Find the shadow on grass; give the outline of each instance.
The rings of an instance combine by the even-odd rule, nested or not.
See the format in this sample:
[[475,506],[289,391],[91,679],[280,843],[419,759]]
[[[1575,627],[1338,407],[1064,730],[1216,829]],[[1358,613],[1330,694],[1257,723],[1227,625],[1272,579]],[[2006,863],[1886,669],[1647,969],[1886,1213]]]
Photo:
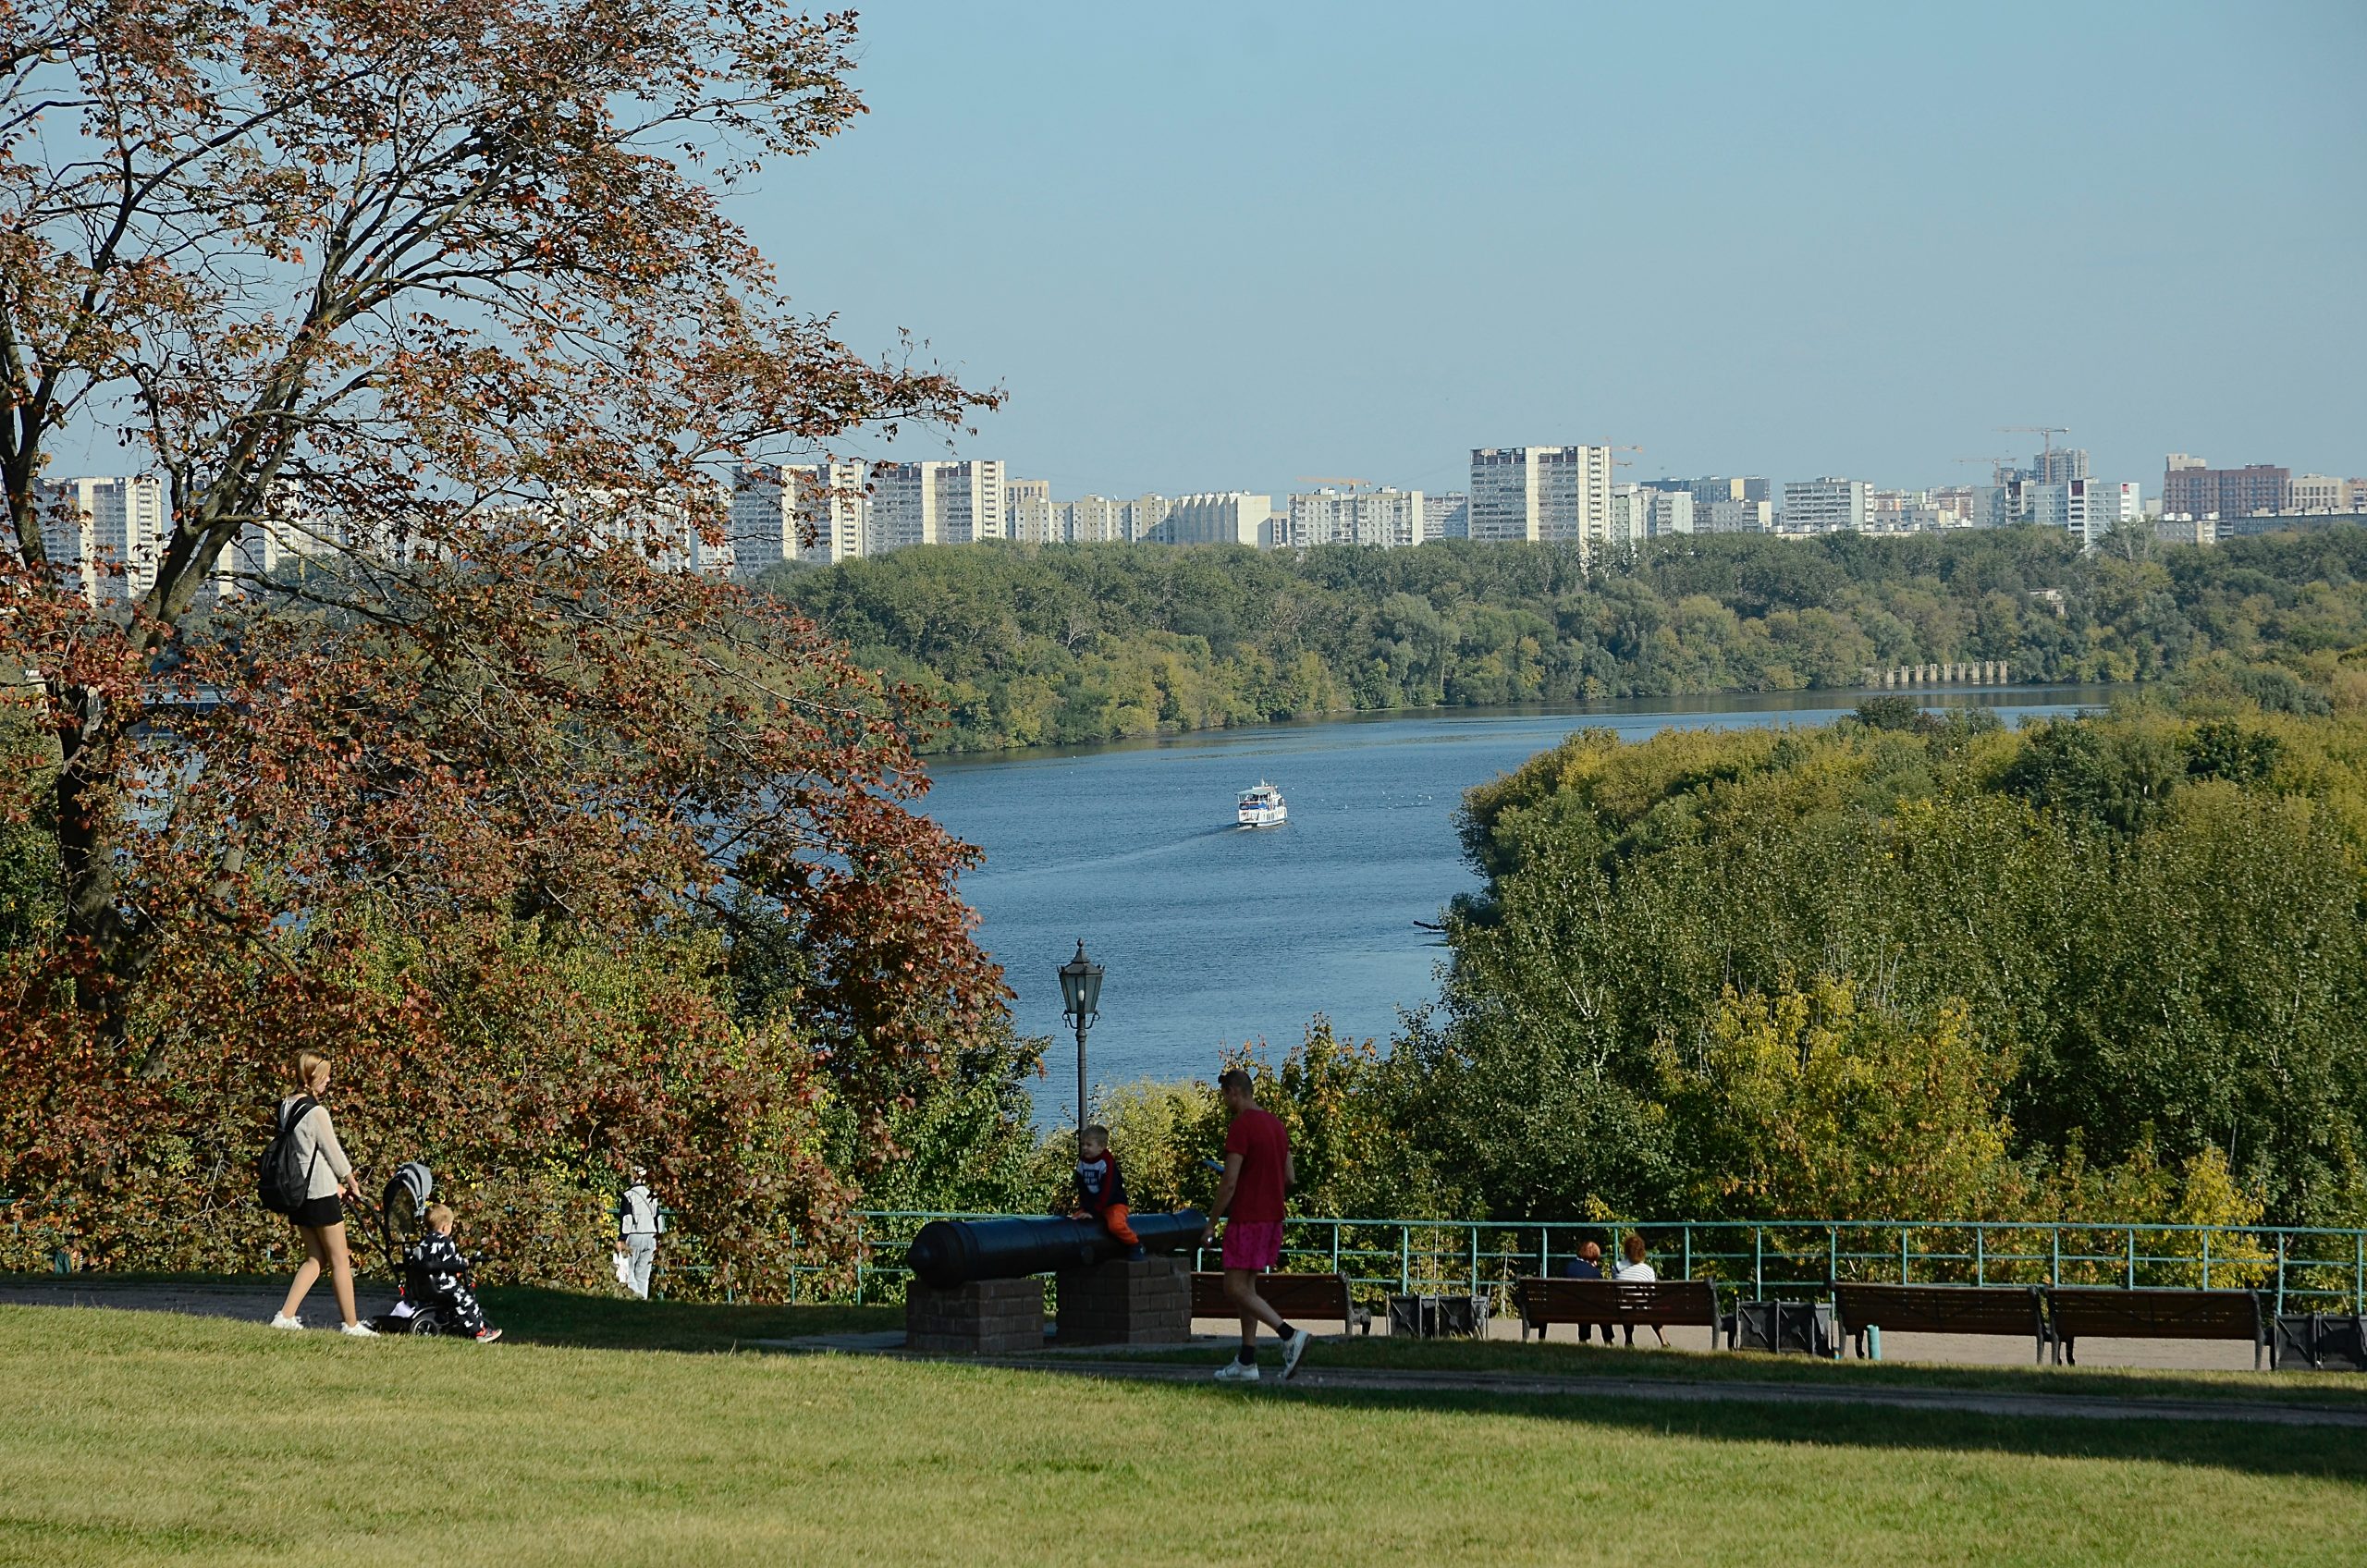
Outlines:
[[[2347,1373],[2260,1372],[1848,1360],[1828,1361],[1795,1354],[1630,1349],[1551,1341],[1539,1343],[1350,1337],[1318,1341],[1309,1366],[1360,1370],[1589,1378],[1627,1378],[1692,1382],[1784,1382],[1835,1389],[1903,1387],[2042,1395],[2309,1404],[2367,1410],[2367,1376]],[[1215,1346],[1209,1352],[1165,1350],[1127,1353],[1131,1358],[1186,1364],[1221,1358]]]
[[2367,1443],[2357,1429],[2275,1426],[2253,1423],[1986,1415],[1978,1413],[1735,1401],[1695,1403],[1551,1396],[1509,1398],[1486,1392],[1242,1389],[1169,1384],[1195,1402],[1276,1398],[1348,1412],[1461,1413],[1500,1421],[1534,1421],[1644,1436],[1681,1436],[1711,1440],[1799,1446],[1793,1480],[1811,1479],[1819,1464],[1814,1448],[1836,1446],[1901,1453],[1981,1452],[2035,1458],[2101,1459],[2208,1467],[2260,1476],[2316,1477],[2352,1486],[2367,1486]]
[[644,1301],[532,1286],[486,1288],[480,1295],[489,1320],[503,1328],[506,1339],[530,1343],[593,1349],[725,1353],[755,1341],[828,1334],[874,1332],[902,1328],[902,1310],[889,1306],[790,1305]]

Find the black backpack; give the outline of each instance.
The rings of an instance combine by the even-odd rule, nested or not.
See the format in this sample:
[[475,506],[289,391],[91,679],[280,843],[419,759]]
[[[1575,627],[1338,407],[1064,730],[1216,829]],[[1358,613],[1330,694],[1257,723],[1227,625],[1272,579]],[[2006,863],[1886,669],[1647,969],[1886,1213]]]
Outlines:
[[319,1156],[317,1145],[313,1152],[313,1158],[298,1166],[295,1129],[319,1102],[307,1094],[282,1108],[274,1134],[259,1160],[257,1171],[257,1196],[263,1207],[276,1214],[290,1215],[305,1201],[313,1165]]

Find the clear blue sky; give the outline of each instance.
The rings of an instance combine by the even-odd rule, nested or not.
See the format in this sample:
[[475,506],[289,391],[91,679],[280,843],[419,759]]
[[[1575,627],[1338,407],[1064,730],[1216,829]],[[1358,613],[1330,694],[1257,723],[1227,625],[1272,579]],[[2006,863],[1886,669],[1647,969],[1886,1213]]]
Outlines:
[[1770,6],[1008,4],[892,0],[865,11],[859,84],[873,111],[815,157],[782,167],[742,210],[798,297],[872,349],[906,325],[968,377],[1011,396],[960,448],[1053,481],[1055,496],[1239,487],[1284,493],[1298,474],[1345,474],[1431,490],[1460,487],[1471,446],[1601,439],[1646,448],[1626,473],[1840,473],[1889,484],[1945,484],[1981,472],[1951,459],[2034,448],[1997,425],[2067,424],[2102,475],[2158,487],[2165,451],[2367,475],[2367,120],[2359,96],[2367,4]]

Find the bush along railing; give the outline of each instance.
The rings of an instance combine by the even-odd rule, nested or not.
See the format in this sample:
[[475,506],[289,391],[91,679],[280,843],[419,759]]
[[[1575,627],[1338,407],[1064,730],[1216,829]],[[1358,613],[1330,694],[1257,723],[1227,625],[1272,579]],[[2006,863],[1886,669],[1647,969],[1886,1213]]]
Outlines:
[[[1360,1296],[1408,1293],[1502,1295],[1517,1277],[1556,1273],[1591,1240],[1613,1261],[1626,1234],[1643,1236],[1650,1263],[1663,1278],[1709,1278],[1744,1288],[1756,1299],[1814,1297],[1834,1281],[1983,1285],[2008,1284],[2250,1289],[2271,1292],[2275,1311],[2367,1312],[2367,1229],[1939,1220],[1793,1220],[1503,1222],[1375,1219],[1302,1219],[1286,1227],[1282,1269],[1344,1274]],[[990,1214],[868,1209],[862,1212],[852,1296],[858,1302],[900,1302],[905,1282],[904,1250],[920,1226],[934,1219],[992,1219]],[[843,1265],[791,1269],[793,1299],[847,1300]],[[1194,1268],[1220,1268],[1216,1248],[1193,1254]]]

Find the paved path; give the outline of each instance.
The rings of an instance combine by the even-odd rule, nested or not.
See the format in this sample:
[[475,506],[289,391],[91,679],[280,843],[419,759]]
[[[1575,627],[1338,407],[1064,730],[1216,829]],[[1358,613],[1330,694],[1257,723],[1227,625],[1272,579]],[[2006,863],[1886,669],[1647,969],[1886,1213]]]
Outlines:
[[[2226,1422],[2367,1429],[2367,1409],[2227,1399],[2157,1399],[1859,1384],[1847,1387],[1796,1382],[1601,1377],[1563,1378],[1508,1373],[1323,1368],[1309,1366],[1285,1385],[1269,1366],[1258,1390],[1276,1389],[1392,1392],[1478,1392],[1528,1397],[1570,1397],[1688,1403],[1744,1403],[1934,1410],[2017,1417]],[[991,1358],[982,1364],[1070,1375],[1167,1382],[1208,1383],[1213,1370],[1207,1365],[1048,1355]]]

